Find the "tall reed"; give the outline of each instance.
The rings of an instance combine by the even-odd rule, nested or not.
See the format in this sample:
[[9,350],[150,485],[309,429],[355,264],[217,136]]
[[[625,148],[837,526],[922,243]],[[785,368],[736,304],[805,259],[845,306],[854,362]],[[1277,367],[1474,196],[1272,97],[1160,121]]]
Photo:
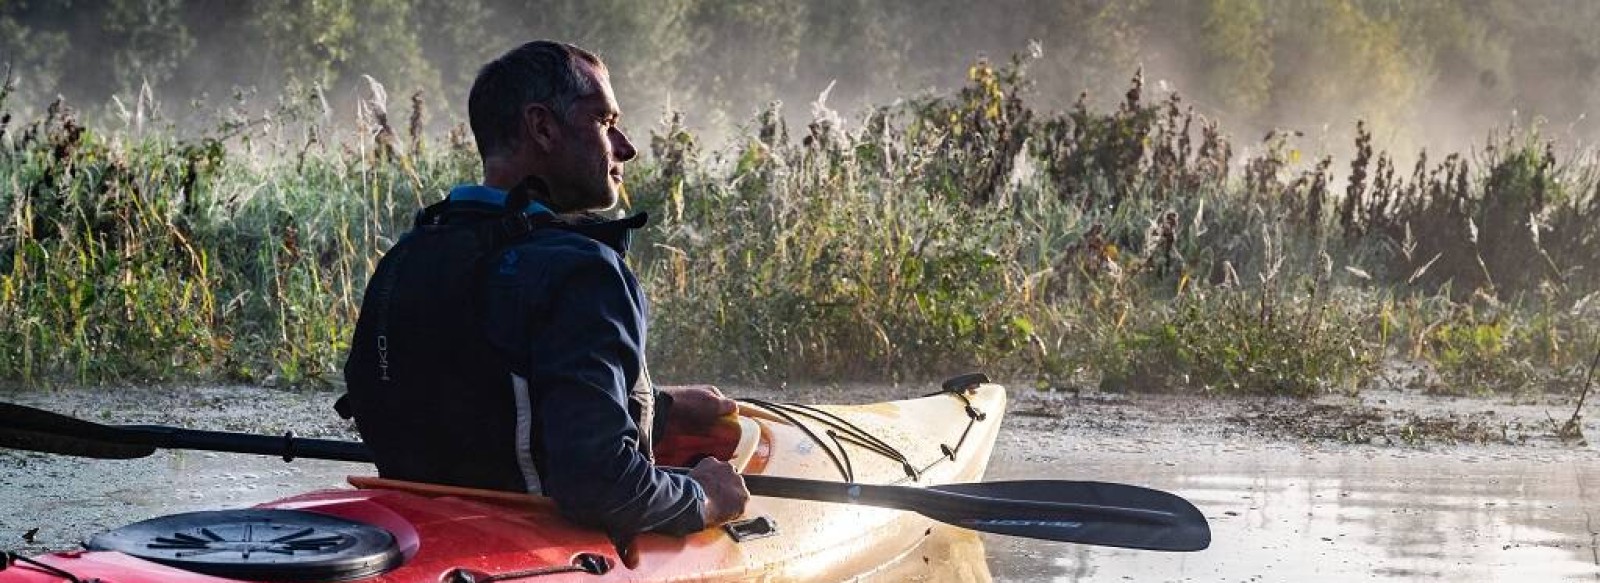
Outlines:
[[[1475,153],[1427,156],[1404,173],[1361,127],[1352,161],[1302,155],[1295,131],[1276,132],[1244,149],[1175,94],[1151,95],[1138,74],[1115,109],[1097,112],[1083,99],[1065,113],[1032,109],[1024,59],[972,65],[966,86],[948,94],[919,96],[848,119],[818,100],[808,127],[790,129],[773,103],[723,148],[707,150],[678,114],[649,130],[646,159],[630,166],[628,205],[654,217],[631,259],[654,302],[651,362],[662,380],[913,379],[978,368],[1052,385],[1092,383],[1108,390],[1183,390],[1307,395],[1369,386],[1390,360],[1416,362],[1425,388],[1443,391],[1567,389],[1600,319],[1596,297],[1597,167],[1592,156],[1566,157],[1535,130],[1510,130]],[[418,208],[476,175],[476,156],[463,128],[440,140],[423,133],[423,98],[414,93],[405,134],[393,127],[383,87],[373,80],[352,132],[319,115],[321,95],[293,87],[271,115],[236,116],[207,136],[183,137],[135,128],[86,128],[60,103],[39,119],[0,128],[0,379],[23,384],[236,381],[304,386],[336,383],[366,277]]]

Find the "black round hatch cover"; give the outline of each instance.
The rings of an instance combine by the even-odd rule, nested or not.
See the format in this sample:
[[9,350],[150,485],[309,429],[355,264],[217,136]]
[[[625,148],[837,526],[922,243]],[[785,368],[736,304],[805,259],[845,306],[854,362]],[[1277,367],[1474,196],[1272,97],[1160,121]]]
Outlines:
[[403,559],[390,532],[377,527],[332,516],[302,511],[274,509],[245,509],[195,512],[160,517],[125,526],[93,537],[86,546],[92,550],[114,551],[190,571],[220,577],[253,580],[323,582],[344,581],[377,575],[398,566]]

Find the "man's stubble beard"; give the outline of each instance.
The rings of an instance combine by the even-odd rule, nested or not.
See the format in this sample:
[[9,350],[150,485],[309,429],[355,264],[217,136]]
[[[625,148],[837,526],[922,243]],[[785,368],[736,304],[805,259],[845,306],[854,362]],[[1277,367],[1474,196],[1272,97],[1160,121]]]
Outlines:
[[[578,212],[601,211],[615,207],[619,200],[618,185],[614,183],[610,175],[611,159],[610,150],[606,148],[606,153],[597,164],[591,159],[581,159],[569,158],[563,166],[570,169],[580,169],[580,171],[564,176],[564,180],[560,185],[552,184],[554,201],[560,208],[560,212]],[[581,131],[579,127],[568,120],[563,122],[563,131]],[[568,150],[567,155],[571,156],[574,151]]]
[[612,186],[607,164],[601,166],[602,175],[597,179],[593,176],[595,172],[590,161],[575,159],[572,150],[567,150],[548,167],[542,177],[549,191],[541,202],[560,214],[602,210],[615,206],[618,195]]
[[610,186],[610,175],[606,175],[602,184],[568,184],[566,188],[560,189],[552,193],[553,200],[549,201],[556,208],[552,209],[562,213],[570,213],[606,210],[616,206],[619,197],[615,189]]

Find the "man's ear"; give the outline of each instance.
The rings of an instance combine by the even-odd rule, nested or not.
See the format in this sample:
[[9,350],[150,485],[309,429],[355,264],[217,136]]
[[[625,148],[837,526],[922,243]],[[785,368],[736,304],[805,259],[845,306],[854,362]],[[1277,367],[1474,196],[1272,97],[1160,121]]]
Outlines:
[[536,103],[525,106],[522,117],[523,123],[523,135],[537,151],[542,154],[548,153],[554,150],[559,139],[560,123],[556,116],[555,112],[545,105]]

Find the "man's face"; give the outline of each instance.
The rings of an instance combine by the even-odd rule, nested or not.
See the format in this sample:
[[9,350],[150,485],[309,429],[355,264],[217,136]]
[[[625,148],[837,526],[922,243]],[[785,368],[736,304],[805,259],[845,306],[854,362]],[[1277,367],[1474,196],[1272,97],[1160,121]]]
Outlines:
[[559,139],[545,178],[550,187],[553,200],[565,212],[604,209],[616,205],[623,175],[623,164],[637,156],[637,150],[619,127],[621,113],[607,76],[584,63],[582,67],[597,91],[575,101],[568,114],[559,126]]

